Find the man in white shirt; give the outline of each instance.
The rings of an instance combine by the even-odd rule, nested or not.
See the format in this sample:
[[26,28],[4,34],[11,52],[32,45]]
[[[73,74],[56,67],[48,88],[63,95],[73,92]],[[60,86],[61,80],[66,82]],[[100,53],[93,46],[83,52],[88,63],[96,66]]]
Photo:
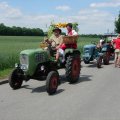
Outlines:
[[71,23],[68,23],[66,27],[67,29],[67,35],[70,36],[78,35],[78,34],[74,29],[73,31],[73,27]]
[[[68,23],[66,27],[67,29],[67,35],[70,36],[78,36],[78,33],[74,30],[73,29],[72,23]],[[77,43],[73,43],[75,44],[71,44],[67,45],[68,49],[71,45],[73,47],[71,48],[77,49]]]

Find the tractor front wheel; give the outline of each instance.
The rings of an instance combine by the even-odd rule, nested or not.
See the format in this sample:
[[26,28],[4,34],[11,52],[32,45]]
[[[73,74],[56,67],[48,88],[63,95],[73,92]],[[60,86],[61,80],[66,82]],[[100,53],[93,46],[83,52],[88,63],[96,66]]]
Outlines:
[[78,55],[72,55],[74,56],[71,55],[67,57],[66,66],[66,77],[70,83],[74,83],[78,81],[79,80],[79,76],[81,68],[81,63],[80,56]]
[[46,81],[46,89],[48,94],[51,95],[55,93],[57,89],[59,82],[59,76],[58,72],[54,71],[51,71],[48,75]]
[[88,60],[83,59],[83,60],[85,64],[89,64],[91,62]]
[[13,70],[13,71],[9,77],[9,84],[11,88],[15,89],[19,89],[21,86],[23,82],[23,74],[24,74],[22,70],[20,69],[17,69]]

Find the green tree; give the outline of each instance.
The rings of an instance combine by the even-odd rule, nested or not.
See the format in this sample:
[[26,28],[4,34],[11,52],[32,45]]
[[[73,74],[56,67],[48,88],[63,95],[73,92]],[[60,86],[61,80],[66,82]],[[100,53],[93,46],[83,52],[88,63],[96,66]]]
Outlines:
[[79,23],[72,23],[73,27],[74,30],[78,32],[79,31],[78,24]]
[[2,22],[0,25],[0,35],[5,35],[6,33],[6,27]]
[[116,33],[120,33],[120,11],[118,17],[115,21],[115,31]]

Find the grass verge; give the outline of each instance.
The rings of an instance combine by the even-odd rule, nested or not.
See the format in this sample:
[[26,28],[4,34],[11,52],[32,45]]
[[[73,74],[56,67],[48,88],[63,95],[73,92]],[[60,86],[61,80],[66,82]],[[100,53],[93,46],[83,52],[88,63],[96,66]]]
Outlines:
[[0,80],[7,78],[8,78],[8,76],[12,71],[14,69],[10,68],[8,69],[7,69],[0,71]]

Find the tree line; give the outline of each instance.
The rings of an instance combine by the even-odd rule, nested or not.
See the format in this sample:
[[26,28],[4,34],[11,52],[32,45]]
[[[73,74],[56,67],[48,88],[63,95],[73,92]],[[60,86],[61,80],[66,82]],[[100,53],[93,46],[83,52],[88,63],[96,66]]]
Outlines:
[[[22,27],[24,28],[20,27],[16,27],[16,26],[11,27],[5,26],[2,22],[0,25],[0,35],[3,35],[8,36],[6,35],[11,36],[47,36],[48,34],[48,32],[43,32],[43,30],[39,28],[30,28]],[[120,34],[120,11],[118,17],[115,21],[115,32]],[[96,37],[100,37],[103,35],[91,34],[83,34],[79,36],[84,37],[92,37],[92,38]],[[63,34],[65,34],[64,32]]]
[[20,27],[16,27],[16,26],[11,27],[5,26],[2,22],[0,25],[0,35],[11,36],[44,36],[44,33],[42,29],[38,28],[30,28],[22,27],[24,28]]
[[102,35],[98,34],[83,34],[79,35],[82,37],[95,38],[100,38],[104,35],[100,34]]
[[120,11],[118,17],[115,21],[115,32],[120,34]]

